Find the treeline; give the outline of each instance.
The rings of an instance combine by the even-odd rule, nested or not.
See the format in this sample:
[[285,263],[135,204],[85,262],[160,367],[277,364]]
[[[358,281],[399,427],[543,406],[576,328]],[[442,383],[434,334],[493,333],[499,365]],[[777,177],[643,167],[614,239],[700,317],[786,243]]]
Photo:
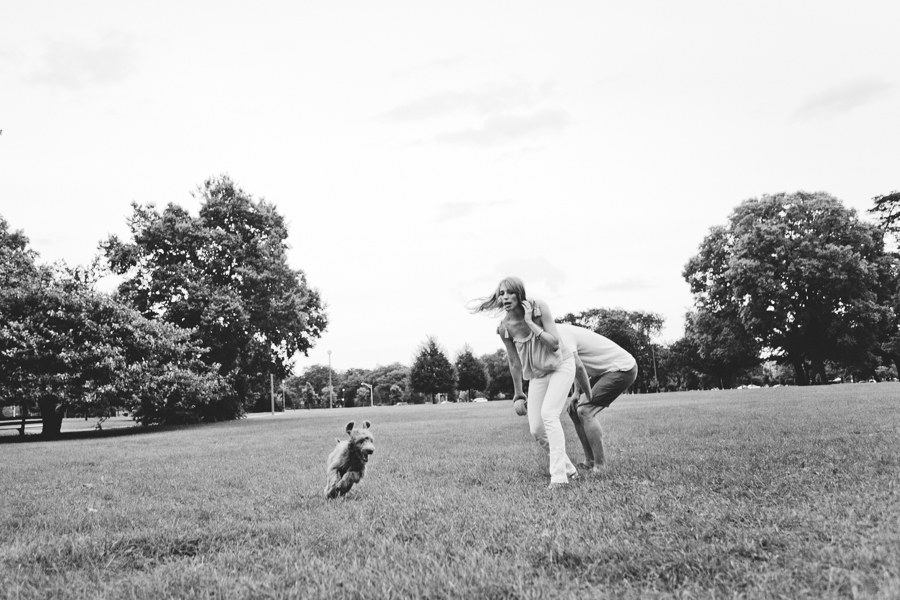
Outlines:
[[[501,348],[494,353],[475,356],[470,346],[463,347],[452,360],[436,338],[428,336],[418,349],[411,366],[395,363],[370,370],[353,368],[342,372],[331,370],[329,388],[329,367],[325,365],[311,365],[299,376],[290,378],[285,382],[284,403],[287,408],[321,408],[335,406],[349,407],[376,404],[395,404],[401,402],[414,404],[443,401],[470,401],[477,398],[502,399],[512,397],[513,385],[505,349]],[[657,351],[651,342],[652,337],[660,334],[665,319],[654,313],[616,309],[592,309],[576,315],[570,314],[557,321],[591,328],[616,342],[635,356],[640,366],[638,378],[633,387],[634,391],[645,392],[654,390],[654,363]]]
[[[269,405],[269,378],[282,380],[292,372],[292,356],[311,347],[328,323],[318,292],[308,286],[303,272],[289,268],[286,258],[287,225],[271,203],[251,197],[226,176],[208,179],[196,192],[201,204],[196,218],[174,203],[159,211],[152,205],[134,205],[128,223],[132,239],[125,241],[113,236],[99,243],[101,255],[89,268],[39,265],[23,231],[11,231],[7,222],[0,216],[0,406],[40,411],[45,435],[56,435],[64,414],[102,417],[114,409],[125,409],[143,424],[228,420]],[[112,295],[96,291],[99,276],[111,272],[121,277],[121,283]]]
[[[284,382],[284,399],[289,408],[508,397],[512,390],[504,349],[477,358],[467,346],[451,360],[433,337],[426,338],[409,367],[397,363],[370,370],[352,369],[339,373],[314,365],[295,377],[292,357],[311,348],[329,323],[319,293],[286,260],[287,227],[273,204],[251,197],[226,176],[209,179],[196,190],[201,205],[197,217],[178,206],[132,205],[128,241],[112,236],[98,244],[102,254],[88,268],[39,264],[26,236],[0,217],[0,406],[40,411],[46,435],[58,433],[63,414],[102,416],[123,408],[144,424],[196,422],[238,418],[248,411],[270,409],[270,381]],[[827,194],[798,192],[750,199],[737,206],[726,224],[713,227],[682,272],[694,296],[694,308],[686,315],[684,336],[671,344],[656,343],[665,322],[658,314],[597,307],[558,320],[589,328],[617,342],[637,359],[640,371],[634,392],[734,387],[741,384],[798,384],[897,377],[900,354],[900,263],[895,247],[900,224],[900,191],[874,198],[871,224]],[[97,292],[98,277],[110,272],[122,278],[115,293]]]
[[[640,371],[632,391],[646,392],[738,387],[742,385],[801,385],[897,378],[900,365],[900,264],[897,251],[886,248],[886,242],[895,245],[900,225],[900,191],[875,198],[870,212],[876,216],[876,223],[862,222],[855,212],[827,193],[796,192],[752,198],[738,205],[725,225],[713,227],[682,272],[694,296],[694,308],[686,314],[684,336],[670,344],[653,343],[664,327],[664,318],[653,313],[594,307],[556,320],[592,329],[616,342],[636,358]],[[477,358],[464,348],[453,365],[431,338],[422,346],[412,368],[397,364],[370,371],[355,369],[331,375],[344,406],[372,399],[363,383],[375,386],[377,403],[433,401],[436,393],[453,400],[461,389],[467,392],[461,396],[508,397],[512,390],[504,350]],[[291,403],[321,407],[328,367],[316,366],[290,381]],[[471,374],[483,372],[482,380]]]
[[436,338],[429,336],[421,345],[411,366],[395,363],[370,369],[353,368],[340,372],[331,369],[326,365],[314,365],[307,367],[301,375],[287,378],[284,388],[284,405],[288,408],[319,408],[365,406],[404,403],[412,404],[435,403],[443,400],[454,401],[470,401],[480,397],[503,398],[513,388],[504,350],[476,357],[468,346],[460,350],[452,360]]

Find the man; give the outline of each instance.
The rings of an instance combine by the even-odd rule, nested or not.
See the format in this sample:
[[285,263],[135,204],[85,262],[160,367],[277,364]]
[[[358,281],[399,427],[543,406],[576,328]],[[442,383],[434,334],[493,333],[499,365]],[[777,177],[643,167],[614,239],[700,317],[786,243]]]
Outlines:
[[[565,346],[573,352],[576,365],[574,393],[569,399],[568,410],[584,450],[585,462],[581,465],[599,473],[606,464],[603,442],[603,435],[599,420],[599,413],[608,406],[634,383],[638,370],[634,357],[612,341],[588,329],[568,324],[558,324],[557,328]],[[592,386],[590,382],[591,377],[597,378]]]

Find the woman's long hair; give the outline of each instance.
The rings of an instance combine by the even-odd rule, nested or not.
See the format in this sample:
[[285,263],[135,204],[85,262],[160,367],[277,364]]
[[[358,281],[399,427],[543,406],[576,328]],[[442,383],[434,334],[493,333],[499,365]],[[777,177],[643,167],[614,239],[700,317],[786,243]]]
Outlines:
[[492,314],[499,313],[502,309],[499,300],[499,288],[505,284],[507,289],[516,294],[520,303],[527,299],[523,281],[517,277],[511,276],[503,279],[498,285],[492,295],[474,300],[469,302],[470,310],[473,314],[484,312]]

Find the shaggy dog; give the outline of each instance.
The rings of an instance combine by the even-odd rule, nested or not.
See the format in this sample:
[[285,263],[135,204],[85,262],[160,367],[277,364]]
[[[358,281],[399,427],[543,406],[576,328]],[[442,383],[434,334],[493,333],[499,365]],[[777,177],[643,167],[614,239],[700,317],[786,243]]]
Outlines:
[[354,422],[349,422],[346,427],[346,432],[351,436],[349,440],[340,441],[328,457],[326,470],[327,480],[324,492],[326,497],[330,499],[345,495],[353,485],[359,482],[365,474],[367,461],[375,450],[373,434],[369,431],[370,421],[364,421],[362,428],[354,429]]

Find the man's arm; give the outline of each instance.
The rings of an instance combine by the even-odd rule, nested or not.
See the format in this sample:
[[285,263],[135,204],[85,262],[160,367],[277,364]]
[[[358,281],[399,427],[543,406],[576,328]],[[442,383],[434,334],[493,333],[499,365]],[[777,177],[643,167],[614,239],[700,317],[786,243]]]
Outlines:
[[589,401],[591,397],[591,386],[588,374],[584,365],[576,351],[574,355],[576,365],[575,382],[575,392],[574,397],[577,398],[583,393],[587,395]]

